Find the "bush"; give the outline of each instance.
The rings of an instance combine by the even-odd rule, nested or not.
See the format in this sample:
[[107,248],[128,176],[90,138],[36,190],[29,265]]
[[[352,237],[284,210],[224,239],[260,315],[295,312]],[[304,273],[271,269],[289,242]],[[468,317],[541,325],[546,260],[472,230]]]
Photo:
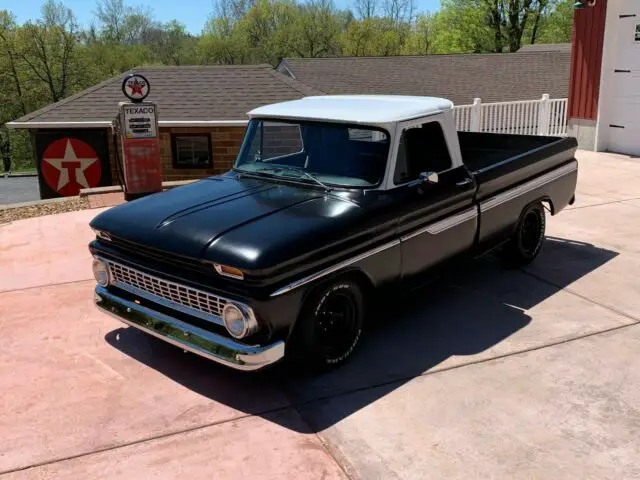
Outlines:
[[27,130],[8,130],[9,150],[9,154],[11,158],[11,167],[12,171],[29,170],[36,170],[35,158],[29,134]]

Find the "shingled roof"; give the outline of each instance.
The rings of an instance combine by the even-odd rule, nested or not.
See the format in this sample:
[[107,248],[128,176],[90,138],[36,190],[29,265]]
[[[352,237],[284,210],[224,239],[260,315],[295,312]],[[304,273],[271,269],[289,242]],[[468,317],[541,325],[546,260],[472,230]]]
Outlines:
[[[146,100],[157,102],[161,124],[190,122],[225,121],[247,121],[246,112],[261,105],[294,99],[323,93],[274,70],[271,65],[247,65],[243,66],[201,66],[143,67],[132,70],[145,76],[150,81],[151,91]],[[26,115],[7,125],[17,128],[34,128],[45,125],[98,126],[113,120],[118,113],[118,103],[127,100],[122,93],[121,84],[126,72],[67,98]]]
[[546,92],[552,98],[563,98],[568,96],[568,83],[570,63],[570,51],[539,51],[498,54],[463,54],[381,57],[289,58],[284,59],[278,67],[279,71],[286,73],[299,81],[329,94],[395,94],[445,97],[457,104],[470,104],[477,96],[484,102],[493,102],[538,99]]
[[558,51],[571,52],[572,44],[570,43],[559,43],[555,44],[527,44],[522,46],[517,52],[529,52],[552,51]]

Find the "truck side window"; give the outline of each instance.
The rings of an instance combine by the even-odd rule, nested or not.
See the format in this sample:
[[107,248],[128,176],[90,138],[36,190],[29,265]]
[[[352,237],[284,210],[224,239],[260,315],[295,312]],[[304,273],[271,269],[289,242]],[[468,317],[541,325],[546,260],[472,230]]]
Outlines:
[[417,179],[421,172],[434,172],[438,173],[450,169],[452,164],[451,159],[442,128],[439,122],[424,123],[421,127],[412,128],[404,131],[400,140],[394,176],[394,184],[402,184]]

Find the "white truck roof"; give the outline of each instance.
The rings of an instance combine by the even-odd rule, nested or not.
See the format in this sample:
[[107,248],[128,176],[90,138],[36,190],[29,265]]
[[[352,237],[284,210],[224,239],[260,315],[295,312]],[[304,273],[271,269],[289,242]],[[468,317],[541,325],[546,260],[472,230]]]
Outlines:
[[336,95],[334,96],[319,96],[305,97],[301,99],[268,105],[251,110],[248,114],[251,118],[273,118],[307,120],[316,120],[369,125],[386,124],[430,115],[452,110],[454,104],[446,99],[434,97],[382,95]]

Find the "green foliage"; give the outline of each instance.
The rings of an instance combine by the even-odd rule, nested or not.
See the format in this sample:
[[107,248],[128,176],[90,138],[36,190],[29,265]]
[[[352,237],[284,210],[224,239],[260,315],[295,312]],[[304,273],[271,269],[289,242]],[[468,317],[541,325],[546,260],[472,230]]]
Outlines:
[[[132,68],[143,65],[227,64],[270,63],[275,66],[284,57],[421,55],[425,54],[516,51],[523,43],[557,43],[570,41],[573,15],[572,2],[565,0],[442,0],[440,12],[416,15],[415,0],[353,0],[353,11],[339,11],[331,0],[220,0],[200,35],[191,35],[178,20],[162,23],[154,20],[151,10],[126,6],[123,0],[97,0],[94,22],[86,29],[80,30],[72,11],[59,1],[48,0],[43,4],[39,18],[19,25],[10,11],[0,9],[0,125]],[[12,152],[14,167],[27,167],[32,158],[31,143],[26,132],[8,130],[2,126],[0,130],[0,152]]]
[[562,1],[554,8],[544,20],[541,29],[541,33],[537,38],[535,43],[566,43],[571,42],[574,10],[573,7],[573,1]]
[[494,36],[487,22],[488,12],[480,7],[480,2],[460,0],[443,0],[442,9],[435,17],[434,22],[433,47],[436,53],[478,53],[495,51]]

